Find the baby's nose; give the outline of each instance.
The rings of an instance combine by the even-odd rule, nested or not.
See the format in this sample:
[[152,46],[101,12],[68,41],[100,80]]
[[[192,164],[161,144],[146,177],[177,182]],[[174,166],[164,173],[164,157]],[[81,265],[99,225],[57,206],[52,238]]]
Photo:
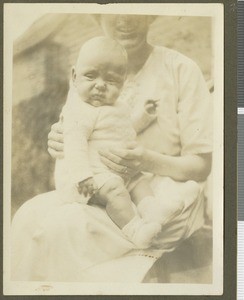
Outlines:
[[101,79],[97,79],[95,85],[96,88],[100,90],[105,90],[106,87],[106,83]]

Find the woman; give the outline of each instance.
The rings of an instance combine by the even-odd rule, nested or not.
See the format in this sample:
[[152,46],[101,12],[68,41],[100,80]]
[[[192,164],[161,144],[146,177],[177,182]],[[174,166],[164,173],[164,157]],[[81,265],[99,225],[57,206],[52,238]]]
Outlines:
[[[161,47],[154,47],[147,43],[147,33],[153,17],[128,15],[102,15],[96,17],[105,34],[117,40],[127,51],[129,64],[127,80],[121,96],[123,100],[128,102],[134,114],[140,111],[145,99],[159,100],[157,110],[157,120],[149,125],[146,129],[138,133],[138,144],[129,144],[126,149],[107,150],[101,153],[103,162],[114,171],[134,175],[138,170],[152,174],[149,180],[156,197],[163,200],[172,198],[175,191],[175,184],[182,187],[183,209],[172,216],[154,243],[154,247],[144,251],[137,250],[125,237],[109,218],[103,208],[94,204],[84,206],[74,203],[61,206],[55,191],[38,196],[24,204],[17,213],[13,221],[13,230],[12,277],[17,280],[86,281],[99,281],[140,282],[157,258],[165,252],[173,250],[182,240],[188,237],[203,225],[203,198],[184,189],[185,183],[190,179],[200,183],[205,181],[211,169],[211,105],[209,93],[199,68],[189,59],[175,51]],[[55,124],[49,136],[49,152],[54,157],[62,156],[62,125]]]

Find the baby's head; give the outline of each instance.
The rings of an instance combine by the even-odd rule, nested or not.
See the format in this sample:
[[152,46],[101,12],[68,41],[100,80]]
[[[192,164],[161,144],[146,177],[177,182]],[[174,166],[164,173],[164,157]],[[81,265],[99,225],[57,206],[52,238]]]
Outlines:
[[117,99],[123,86],[125,80],[127,68],[127,54],[123,47],[114,40],[107,37],[97,37],[90,40],[82,45],[76,65],[72,70],[72,79],[79,95],[82,100],[94,106],[113,105]]

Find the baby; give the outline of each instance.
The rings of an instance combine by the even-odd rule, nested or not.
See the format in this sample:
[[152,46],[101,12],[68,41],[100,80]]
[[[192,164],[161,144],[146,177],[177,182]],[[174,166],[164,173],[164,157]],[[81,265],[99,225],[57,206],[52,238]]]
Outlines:
[[[90,40],[82,46],[76,65],[72,70],[72,80],[66,103],[62,111],[62,115],[64,131],[64,158],[56,160],[55,177],[56,188],[65,202],[76,202],[87,203],[90,199],[95,197],[98,202],[106,208],[106,212],[112,220],[133,243],[139,248],[149,248],[154,238],[161,230],[160,220],[160,208],[144,175],[140,173],[131,178],[114,173],[100,161],[99,150],[117,147],[124,147],[125,143],[136,140],[136,133],[131,121],[128,107],[118,99],[126,77],[127,67],[127,53],[115,40],[105,37],[98,37]],[[136,213],[132,201],[136,204],[140,215]],[[148,107],[154,108],[154,103],[148,102]]]

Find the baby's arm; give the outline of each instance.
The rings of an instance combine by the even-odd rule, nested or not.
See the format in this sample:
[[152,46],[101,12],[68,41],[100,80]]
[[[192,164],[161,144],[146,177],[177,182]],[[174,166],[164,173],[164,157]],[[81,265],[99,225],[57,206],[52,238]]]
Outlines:
[[152,122],[156,120],[157,114],[157,110],[158,100],[154,100],[150,99],[145,102],[144,106],[141,111],[137,111],[131,116],[133,124],[134,129],[136,130],[137,134],[141,132],[147,128]]
[[95,111],[93,110],[89,111],[90,107],[79,99],[73,99],[77,95],[72,95],[73,98],[68,100],[63,112],[64,141],[64,158],[67,163],[69,171],[69,180],[72,184],[77,186],[84,185],[85,181],[93,177],[93,173],[90,166],[89,159],[89,154],[88,141],[92,133],[94,126],[94,118],[93,118]]
[[85,127],[82,126],[82,122],[66,122],[64,116],[64,156],[68,166],[69,172],[69,179],[71,183],[76,184],[85,180],[89,178],[94,177],[90,167],[88,152],[88,133]]

